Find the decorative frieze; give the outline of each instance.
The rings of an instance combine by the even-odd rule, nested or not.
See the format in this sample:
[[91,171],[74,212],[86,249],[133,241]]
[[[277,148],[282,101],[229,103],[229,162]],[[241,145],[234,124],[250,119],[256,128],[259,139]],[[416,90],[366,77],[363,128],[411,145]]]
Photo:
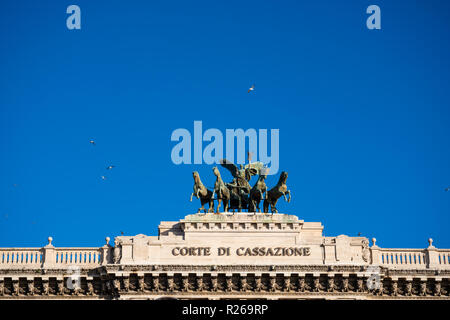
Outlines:
[[410,280],[401,279],[395,280],[389,277],[381,278],[378,286],[371,288],[367,284],[367,276],[359,277],[355,274],[351,274],[347,277],[340,274],[320,274],[316,276],[309,274],[302,276],[295,274],[278,274],[272,275],[268,273],[257,275],[250,273],[234,274],[219,273],[213,276],[209,273],[190,274],[183,276],[180,272],[169,276],[163,273],[141,276],[132,275],[123,277],[115,277],[111,275],[101,278],[83,278],[80,287],[74,287],[68,286],[67,279],[61,280],[36,278],[28,279],[19,279],[3,278],[0,282],[0,297],[5,298],[36,298],[40,296],[68,298],[75,297],[91,299],[96,298],[125,298],[129,295],[140,295],[150,297],[156,294],[179,295],[214,295],[241,294],[269,296],[275,294],[279,296],[312,295],[332,296],[349,295],[364,296],[368,298],[378,296],[407,299],[411,298],[430,297],[449,299],[450,278],[427,278],[423,280],[417,277]]
[[129,237],[120,235],[114,239],[114,247],[110,246],[108,236],[104,246],[97,248],[58,248],[53,246],[53,239],[49,237],[47,245],[42,248],[0,248],[0,299],[100,299],[157,298],[163,296],[182,298],[204,297],[215,298],[237,297],[280,298],[304,298],[308,297],[370,299],[449,299],[450,283],[450,249],[436,249],[431,238],[426,249],[389,249],[377,247],[375,238],[371,247],[367,238],[346,236],[326,237],[322,235],[323,225],[317,222],[305,222],[292,215],[240,214],[218,214],[190,215],[177,222],[161,222],[158,236],[137,235]]

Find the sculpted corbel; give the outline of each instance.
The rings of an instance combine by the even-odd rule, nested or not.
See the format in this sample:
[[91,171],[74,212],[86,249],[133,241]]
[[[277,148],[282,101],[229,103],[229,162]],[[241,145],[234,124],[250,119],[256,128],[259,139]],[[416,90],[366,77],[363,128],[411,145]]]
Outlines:
[[218,280],[217,277],[212,277],[211,280],[211,291],[216,292],[217,292],[219,288],[218,284]]
[[383,296],[384,292],[383,281],[380,281],[379,286],[378,284],[377,295],[379,296]]
[[441,283],[440,281],[436,281],[435,283],[434,294],[436,296],[440,296],[441,294]]
[[418,293],[422,296],[426,296],[427,294],[427,285],[426,281],[422,281],[420,284],[420,293]]
[[130,277],[126,276],[124,277],[123,278],[123,288],[125,292],[128,292],[130,288],[130,283],[129,278]]
[[319,277],[316,277],[313,282],[313,291],[316,292],[320,292],[322,290],[322,286],[321,286]]
[[94,296],[94,288],[93,283],[92,281],[88,281],[87,284],[87,294],[92,296],[93,294]]
[[20,294],[20,290],[19,283],[18,281],[14,281],[13,284],[13,294],[14,296],[18,296]]
[[78,286],[74,288],[72,292],[72,295],[77,296],[81,295],[82,293],[81,288]]
[[152,291],[157,292],[159,292],[161,288],[161,286],[159,282],[159,277],[155,276],[157,277],[153,277],[152,281],[152,285],[153,285]]
[[334,282],[334,278],[333,277],[329,277],[327,283],[327,291],[330,292],[334,292],[335,286]]
[[113,280],[113,287],[115,292],[120,292],[121,288],[120,280],[116,278],[116,279]]
[[306,289],[306,282],[304,277],[299,277],[298,280],[298,291],[300,292],[304,292]]
[[144,292],[145,290],[145,280],[143,276],[140,276],[138,279],[138,291],[140,292]]
[[117,238],[114,241],[115,247],[114,245],[113,254],[113,260],[114,264],[118,264],[120,261],[121,257],[121,253],[122,247],[121,249],[122,242],[123,241]]
[[276,282],[276,278],[272,276],[271,278],[270,276],[269,285],[269,291],[274,292],[278,291],[280,289],[277,283]]
[[345,276],[342,280],[341,287],[341,291],[344,292],[348,292],[349,290],[349,279],[346,277]]
[[200,292],[204,291],[206,288],[206,287],[203,281],[203,279],[201,276],[197,278],[197,290]]
[[42,285],[43,287],[42,294],[44,295],[48,295],[49,293],[49,282],[47,281],[43,281]]
[[226,282],[226,291],[229,292],[233,291],[233,284],[232,279],[231,277],[227,277]]
[[250,289],[250,285],[248,284],[247,279],[244,275],[243,278],[242,276],[240,280],[241,284],[240,282],[241,287],[240,291],[242,292],[246,292]]
[[285,276],[284,283],[284,291],[286,292],[290,292],[292,288],[292,286],[291,281],[289,276],[287,276],[286,278]]
[[397,296],[398,294],[398,285],[397,281],[393,280],[395,281],[392,281],[391,288],[391,295],[393,296]]
[[364,292],[364,283],[363,279],[358,279],[357,282],[357,292]]
[[183,277],[182,282],[182,291],[185,292],[190,292],[191,290],[191,285],[190,285],[188,277]]
[[255,291],[258,292],[262,291],[264,288],[263,286],[261,277],[256,277],[255,280]]
[[364,262],[370,262],[370,258],[369,241],[367,239],[363,239],[362,242],[362,258]]
[[173,277],[168,277],[167,282],[167,290],[170,292],[174,292],[176,289],[175,281],[174,281]]
[[28,295],[29,295],[33,296],[35,291],[34,285],[34,281],[32,280],[28,282]]
[[60,295],[64,295],[65,291],[64,282],[62,281],[58,281],[57,286],[57,294]]

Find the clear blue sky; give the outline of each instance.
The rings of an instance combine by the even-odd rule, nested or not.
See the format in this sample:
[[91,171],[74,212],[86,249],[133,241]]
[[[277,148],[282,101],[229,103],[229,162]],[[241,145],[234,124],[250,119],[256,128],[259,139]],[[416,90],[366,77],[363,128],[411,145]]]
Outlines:
[[[145,234],[156,235],[159,222],[178,220],[198,209],[198,201],[188,202],[193,184],[191,171],[198,170],[205,184],[212,185],[214,180],[210,165],[174,165],[170,159],[172,131],[179,128],[193,129],[193,120],[202,120],[204,128],[253,128],[280,129],[280,169],[289,172],[288,184],[293,196],[290,205],[280,200],[279,211],[297,215],[306,221],[322,221],[326,236],[342,235],[376,237],[381,247],[427,247],[427,238],[432,237],[437,247],[450,248],[450,193],[443,190],[450,185],[450,2],[446,1],[155,1],[46,1],[2,0],[0,9],[0,247],[44,246],[51,234],[55,246],[102,246],[106,236]],[[365,10],[371,3],[381,7],[382,30],[367,30]],[[66,7],[75,3],[81,7],[81,30],[66,29]],[[255,93],[246,94],[251,83],[256,83]],[[277,181],[278,175],[267,180],[270,187]],[[109,163],[117,166],[111,172],[104,169]],[[88,142],[92,137],[98,142],[95,147]],[[222,170],[225,180],[231,180],[230,175]]]

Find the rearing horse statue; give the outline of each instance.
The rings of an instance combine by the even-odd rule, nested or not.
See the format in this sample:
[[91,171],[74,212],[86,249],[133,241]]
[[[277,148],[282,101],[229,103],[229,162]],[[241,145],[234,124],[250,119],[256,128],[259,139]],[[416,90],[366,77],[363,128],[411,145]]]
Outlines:
[[199,208],[197,212],[199,213],[203,210],[205,213],[207,212],[205,207],[203,206],[208,202],[209,206],[208,212],[214,212],[214,208],[213,193],[212,191],[207,189],[202,183],[199,175],[197,171],[193,171],[194,184],[193,191],[194,191],[191,195],[190,199],[191,203],[194,195],[197,199],[200,199],[201,204],[201,208]]
[[217,167],[214,167],[213,170],[214,174],[217,178],[214,187],[214,189],[212,197],[214,200],[214,195],[217,194],[218,205],[217,206],[216,213],[219,213],[219,209],[221,205],[222,200],[224,204],[224,212],[228,212],[228,209],[230,197],[230,191],[227,187],[223,181],[221,177],[220,172]]
[[260,205],[260,201],[267,198],[267,187],[265,183],[265,180],[267,176],[264,174],[260,174],[258,180],[253,187],[250,192],[250,199],[249,208],[248,212],[256,212],[256,210],[261,213]]
[[[278,210],[276,208],[276,204],[279,198],[283,195],[286,201],[290,202],[291,198],[291,194],[290,190],[287,189],[286,181],[288,176],[287,172],[283,171],[280,176],[279,180],[276,186],[269,190],[266,195],[266,199],[264,200],[263,205],[264,213],[268,213],[269,209],[269,205],[270,205],[272,214],[274,213],[278,213]],[[288,194],[289,198],[286,197],[286,194]]]

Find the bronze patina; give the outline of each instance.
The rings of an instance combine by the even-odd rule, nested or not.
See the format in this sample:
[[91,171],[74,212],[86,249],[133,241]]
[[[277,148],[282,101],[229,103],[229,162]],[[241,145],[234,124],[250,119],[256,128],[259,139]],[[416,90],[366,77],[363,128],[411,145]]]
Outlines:
[[[194,191],[191,195],[191,202],[194,195],[201,201],[201,208],[198,209],[198,214],[202,211],[207,212],[204,206],[208,202],[209,208],[208,212],[214,212],[214,200],[217,201],[216,213],[220,213],[220,208],[223,202],[224,211],[241,212],[246,209],[249,212],[261,212],[260,206],[260,202],[263,201],[263,209],[264,213],[269,213],[269,207],[272,214],[278,212],[276,204],[281,195],[289,203],[291,199],[291,193],[286,184],[288,173],[284,171],[281,174],[278,182],[272,189],[268,190],[265,181],[268,174],[268,168],[261,162],[249,163],[245,165],[240,165],[240,168],[226,159],[222,159],[219,164],[228,170],[234,178],[229,184],[223,181],[218,167],[213,167],[213,172],[216,177],[216,181],[214,185],[213,191],[207,189],[201,182],[198,172],[193,171],[194,183]],[[249,182],[252,177],[258,175],[258,179],[252,188]]]

